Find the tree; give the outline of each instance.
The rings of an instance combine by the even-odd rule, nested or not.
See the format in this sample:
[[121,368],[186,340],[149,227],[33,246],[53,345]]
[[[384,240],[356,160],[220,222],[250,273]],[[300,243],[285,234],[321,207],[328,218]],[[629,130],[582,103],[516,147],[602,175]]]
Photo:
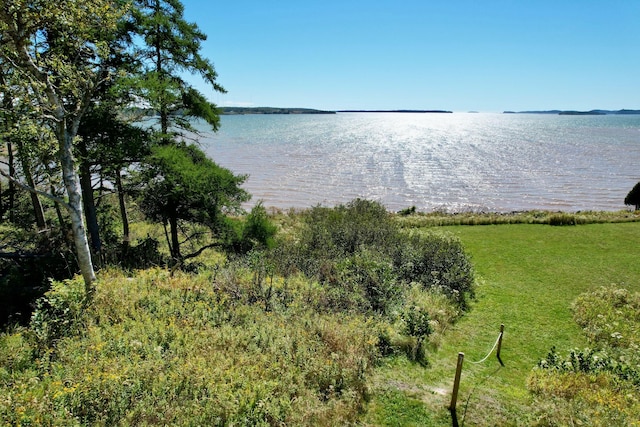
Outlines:
[[167,144],[174,140],[179,130],[195,131],[190,122],[190,118],[200,118],[209,123],[214,131],[219,128],[219,115],[216,106],[207,100],[205,96],[188,84],[182,77],[184,72],[198,75],[216,91],[225,94],[225,90],[216,80],[217,74],[212,63],[200,55],[201,43],[207,36],[199,30],[196,24],[186,22],[183,17],[184,8],[179,0],[135,0],[132,13],[135,30],[140,34],[145,44],[138,52],[138,57],[142,63],[144,70],[141,78],[136,77],[134,84],[138,89],[138,93],[159,115],[159,138],[162,143]]
[[180,263],[185,259],[198,255],[205,247],[189,255],[181,255],[180,221],[204,225],[218,238],[228,230],[226,214],[242,212],[241,203],[249,200],[250,195],[239,186],[248,178],[244,175],[234,175],[231,171],[216,164],[211,160],[195,145],[179,146],[168,145],[154,147],[147,161],[147,166],[141,174],[141,197],[140,208],[148,218],[170,226],[170,237],[168,241],[173,262]]
[[635,210],[640,210],[640,182],[638,182],[628,194],[625,198],[624,202],[626,206],[627,205],[633,205],[635,206]]
[[[122,179],[123,172],[131,165],[141,162],[149,153],[149,135],[145,130],[128,122],[122,118],[118,108],[123,103],[118,101],[110,102],[102,98],[100,103],[94,104],[84,117],[79,130],[82,139],[78,145],[82,186],[87,215],[87,224],[91,237],[94,252],[100,253],[101,241],[97,218],[97,209],[93,194],[92,178],[96,175],[100,177],[100,182],[110,182],[117,193],[121,218],[123,227],[123,249],[127,250],[129,243],[129,223],[125,198],[125,191]],[[104,187],[99,190],[104,192]]]
[[64,202],[60,200],[69,212],[78,262],[85,284],[87,295],[91,294],[95,275],[85,227],[83,221],[83,206],[76,161],[74,157],[74,146],[80,123],[97,89],[114,76],[116,71],[109,60],[119,24],[127,9],[117,1],[105,0],[80,1],[76,0],[60,0],[53,2],[30,0],[5,0],[0,7],[0,53],[2,61],[11,65],[21,77],[21,86],[33,96],[35,110],[47,119],[56,136],[58,147],[58,156],[68,200]]

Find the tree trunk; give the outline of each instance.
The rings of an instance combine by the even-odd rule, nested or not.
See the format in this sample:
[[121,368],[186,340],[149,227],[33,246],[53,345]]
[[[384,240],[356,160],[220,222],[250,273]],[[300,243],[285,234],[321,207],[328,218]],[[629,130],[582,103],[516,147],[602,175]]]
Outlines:
[[80,183],[82,194],[82,198],[86,222],[91,242],[91,248],[97,260],[101,260],[101,241],[94,196],[91,178],[91,173],[86,144],[84,141],[80,141],[78,147],[81,157],[80,162]]
[[[36,188],[35,181],[31,172],[31,166],[27,157],[27,155],[24,151],[24,147],[22,143],[18,141],[18,156],[22,167],[25,180],[28,186],[34,189]],[[38,195],[34,192],[30,192],[30,195],[37,226],[39,230],[44,230],[47,226],[45,219],[43,206]]]
[[177,263],[181,260],[180,245],[178,234],[178,220],[174,215],[169,218],[171,238],[171,255],[174,262]]
[[[9,179],[9,200],[8,204],[9,214],[9,219],[10,223],[15,223],[15,208],[14,204],[15,196],[15,183]],[[15,176],[15,164],[12,143],[7,141],[8,156],[9,166],[9,176]]]
[[[43,230],[47,228],[43,207],[39,197],[36,193],[30,192],[31,199],[37,226],[39,230]],[[30,171],[24,169],[25,179],[28,186],[32,188],[36,188],[34,179]]]
[[[3,126],[5,131],[8,131],[13,124],[13,114],[9,114],[13,109],[13,95],[8,91],[3,94],[3,109],[5,110],[5,114]],[[15,189],[15,183],[9,179],[9,187],[8,191],[9,195],[8,207],[9,211],[9,221],[13,224],[15,218],[14,211]],[[9,175],[15,178],[15,168],[13,148],[11,141],[7,141],[8,161]],[[4,74],[0,72],[0,85],[5,87],[5,81]]]
[[129,247],[130,241],[129,223],[127,210],[125,200],[124,187],[123,189],[121,174],[121,170],[118,168],[115,175],[116,185],[118,194],[121,217],[122,222],[123,226],[123,249],[125,254]]
[[[56,213],[59,223],[61,232],[65,235],[66,235],[67,231],[67,225],[64,219],[62,212],[58,203],[55,203],[55,209]],[[50,189],[51,194],[56,195],[56,190],[52,183]],[[70,244],[72,242],[66,242]]]
[[82,196],[78,176],[75,169],[75,163],[73,157],[73,147],[72,145],[74,137],[68,130],[64,118],[58,125],[57,133],[59,144],[59,154],[62,170],[64,184],[67,192],[72,231],[79,265],[85,284],[85,292],[88,298],[93,294],[93,284],[96,279],[90,252],[89,244],[83,220],[83,207]]

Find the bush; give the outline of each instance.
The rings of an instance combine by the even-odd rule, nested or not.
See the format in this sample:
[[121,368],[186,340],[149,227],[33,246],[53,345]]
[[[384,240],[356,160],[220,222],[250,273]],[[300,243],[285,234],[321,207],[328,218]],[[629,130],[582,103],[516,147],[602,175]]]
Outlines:
[[635,210],[640,210],[640,182],[638,182],[627,195],[624,200],[625,205],[630,205],[635,207]]
[[367,303],[367,309],[382,314],[387,314],[399,302],[402,295],[403,289],[397,282],[390,262],[379,255],[368,250],[364,250],[338,263],[337,268],[337,276],[330,283],[335,287],[347,289],[351,289]]
[[82,325],[82,315],[85,302],[84,282],[80,279],[61,282],[53,282],[50,290],[41,298],[36,301],[35,307],[29,327],[29,332],[35,343],[36,350],[41,354],[54,348],[59,339],[78,333]]
[[633,346],[640,346],[640,293],[632,293],[625,289],[614,286],[602,287],[592,292],[584,294],[578,297],[572,306],[575,321],[580,325],[590,341],[596,346],[608,346],[614,348],[629,348]]
[[341,205],[334,208],[315,207],[303,216],[304,226],[300,240],[302,245],[312,253],[318,255],[322,258],[334,258],[352,255],[364,247],[372,247],[380,250],[395,241],[397,234],[397,229],[389,214],[382,205],[376,202],[360,199],[356,199],[345,206]]
[[243,254],[255,249],[272,249],[275,245],[275,236],[277,231],[277,227],[270,219],[262,203],[258,203],[245,218],[244,223],[238,220],[233,220],[229,221],[231,237],[230,241],[227,245],[229,249],[236,253]]
[[572,214],[562,213],[556,213],[549,216],[549,224],[553,226],[561,226],[572,225],[585,224],[587,220],[583,217],[580,217]]
[[[45,367],[39,359],[31,359],[28,344],[19,334],[0,335],[0,424],[17,425],[345,425],[354,424],[368,396],[367,381],[377,354],[376,323],[361,316],[319,314],[306,308],[304,283],[291,281],[293,301],[290,309],[265,311],[260,305],[229,301],[224,290],[210,286],[210,277],[177,272],[172,276],[165,270],[149,269],[128,278],[111,271],[103,271],[93,304],[87,309],[82,334],[74,334],[76,322],[43,325],[55,311],[62,319],[73,319],[76,305],[70,289],[56,283],[56,291],[48,295],[48,305],[40,311],[42,321],[34,321],[31,327],[34,331],[53,331],[46,334],[55,345],[56,357],[48,359]],[[251,280],[251,276],[238,275],[237,281]]]
[[427,289],[437,290],[448,297],[463,310],[468,309],[468,298],[474,297],[474,274],[472,266],[459,240],[447,234],[408,235],[401,232],[388,212],[377,202],[357,199],[347,205],[334,208],[315,207],[303,216],[303,225],[299,240],[283,240],[280,247],[274,254],[274,263],[278,272],[285,275],[300,271],[322,283],[345,288],[334,292],[346,298],[352,298],[357,305],[361,303],[363,297],[368,300],[372,309],[378,312],[387,312],[397,301],[408,283],[419,282]]
[[[566,356],[560,355],[553,347],[544,360],[540,361],[537,367],[529,378],[528,387],[556,419],[581,419],[585,425],[628,425],[640,418],[640,363],[640,294],[612,286],[602,288],[579,296],[573,304],[574,318],[586,334],[593,348],[570,350]],[[549,416],[543,416],[542,420],[548,420]]]
[[414,341],[409,355],[410,359],[426,365],[426,361],[424,345],[425,340],[431,335],[432,331],[429,315],[427,311],[417,306],[408,306],[402,314],[402,318],[404,322],[404,333],[414,339]]
[[437,290],[448,297],[463,310],[468,309],[468,299],[475,297],[474,284],[474,272],[473,267],[459,240],[451,235],[435,233],[427,234],[411,234],[406,237],[402,245],[397,245],[392,255],[395,269],[399,279],[407,283],[417,282],[422,284],[425,288]]

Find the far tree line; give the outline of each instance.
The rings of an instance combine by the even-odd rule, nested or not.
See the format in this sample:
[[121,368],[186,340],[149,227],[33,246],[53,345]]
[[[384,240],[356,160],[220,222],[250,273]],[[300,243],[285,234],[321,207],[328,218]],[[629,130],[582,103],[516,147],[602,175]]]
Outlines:
[[[195,253],[183,254],[181,248],[184,241],[205,231],[215,236],[215,242],[239,240],[247,235],[227,217],[241,210],[241,204],[251,196],[240,187],[246,178],[217,165],[193,142],[193,119],[203,119],[215,132],[220,124],[217,107],[184,79],[185,74],[198,75],[214,91],[224,93],[213,64],[199,52],[206,35],[194,24],[183,19],[184,8],[179,0],[61,0],[54,2],[27,0],[5,0],[0,7],[0,136],[5,164],[0,170],[3,176],[0,212],[10,222],[16,222],[18,195],[28,193],[35,224],[40,231],[58,227],[68,235],[76,254],[78,267],[84,279],[87,294],[92,293],[96,264],[102,262],[104,233],[99,224],[100,208],[107,198],[119,213],[122,251],[126,253],[130,240],[130,225],[127,198],[135,196],[146,218],[164,224],[173,264],[179,264]],[[57,211],[53,221],[45,215],[45,205]],[[151,118],[143,113],[144,109],[157,113]]]

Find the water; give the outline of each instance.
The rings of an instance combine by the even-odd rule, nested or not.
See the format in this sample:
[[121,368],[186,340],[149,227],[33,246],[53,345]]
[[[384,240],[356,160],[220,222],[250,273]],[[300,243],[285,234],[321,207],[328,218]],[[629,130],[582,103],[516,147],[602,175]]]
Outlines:
[[392,211],[414,206],[423,211],[488,211],[505,212],[537,209],[571,211],[624,209],[624,197],[640,179],[640,116],[582,116],[483,114],[460,113],[448,114],[341,113],[334,115],[263,115],[223,116],[221,129],[217,134],[205,133],[201,141],[206,152],[219,164],[239,174],[250,174],[244,186],[253,196],[253,203],[262,200],[265,206],[305,208],[319,204],[330,206],[347,202],[357,197],[379,201]]

